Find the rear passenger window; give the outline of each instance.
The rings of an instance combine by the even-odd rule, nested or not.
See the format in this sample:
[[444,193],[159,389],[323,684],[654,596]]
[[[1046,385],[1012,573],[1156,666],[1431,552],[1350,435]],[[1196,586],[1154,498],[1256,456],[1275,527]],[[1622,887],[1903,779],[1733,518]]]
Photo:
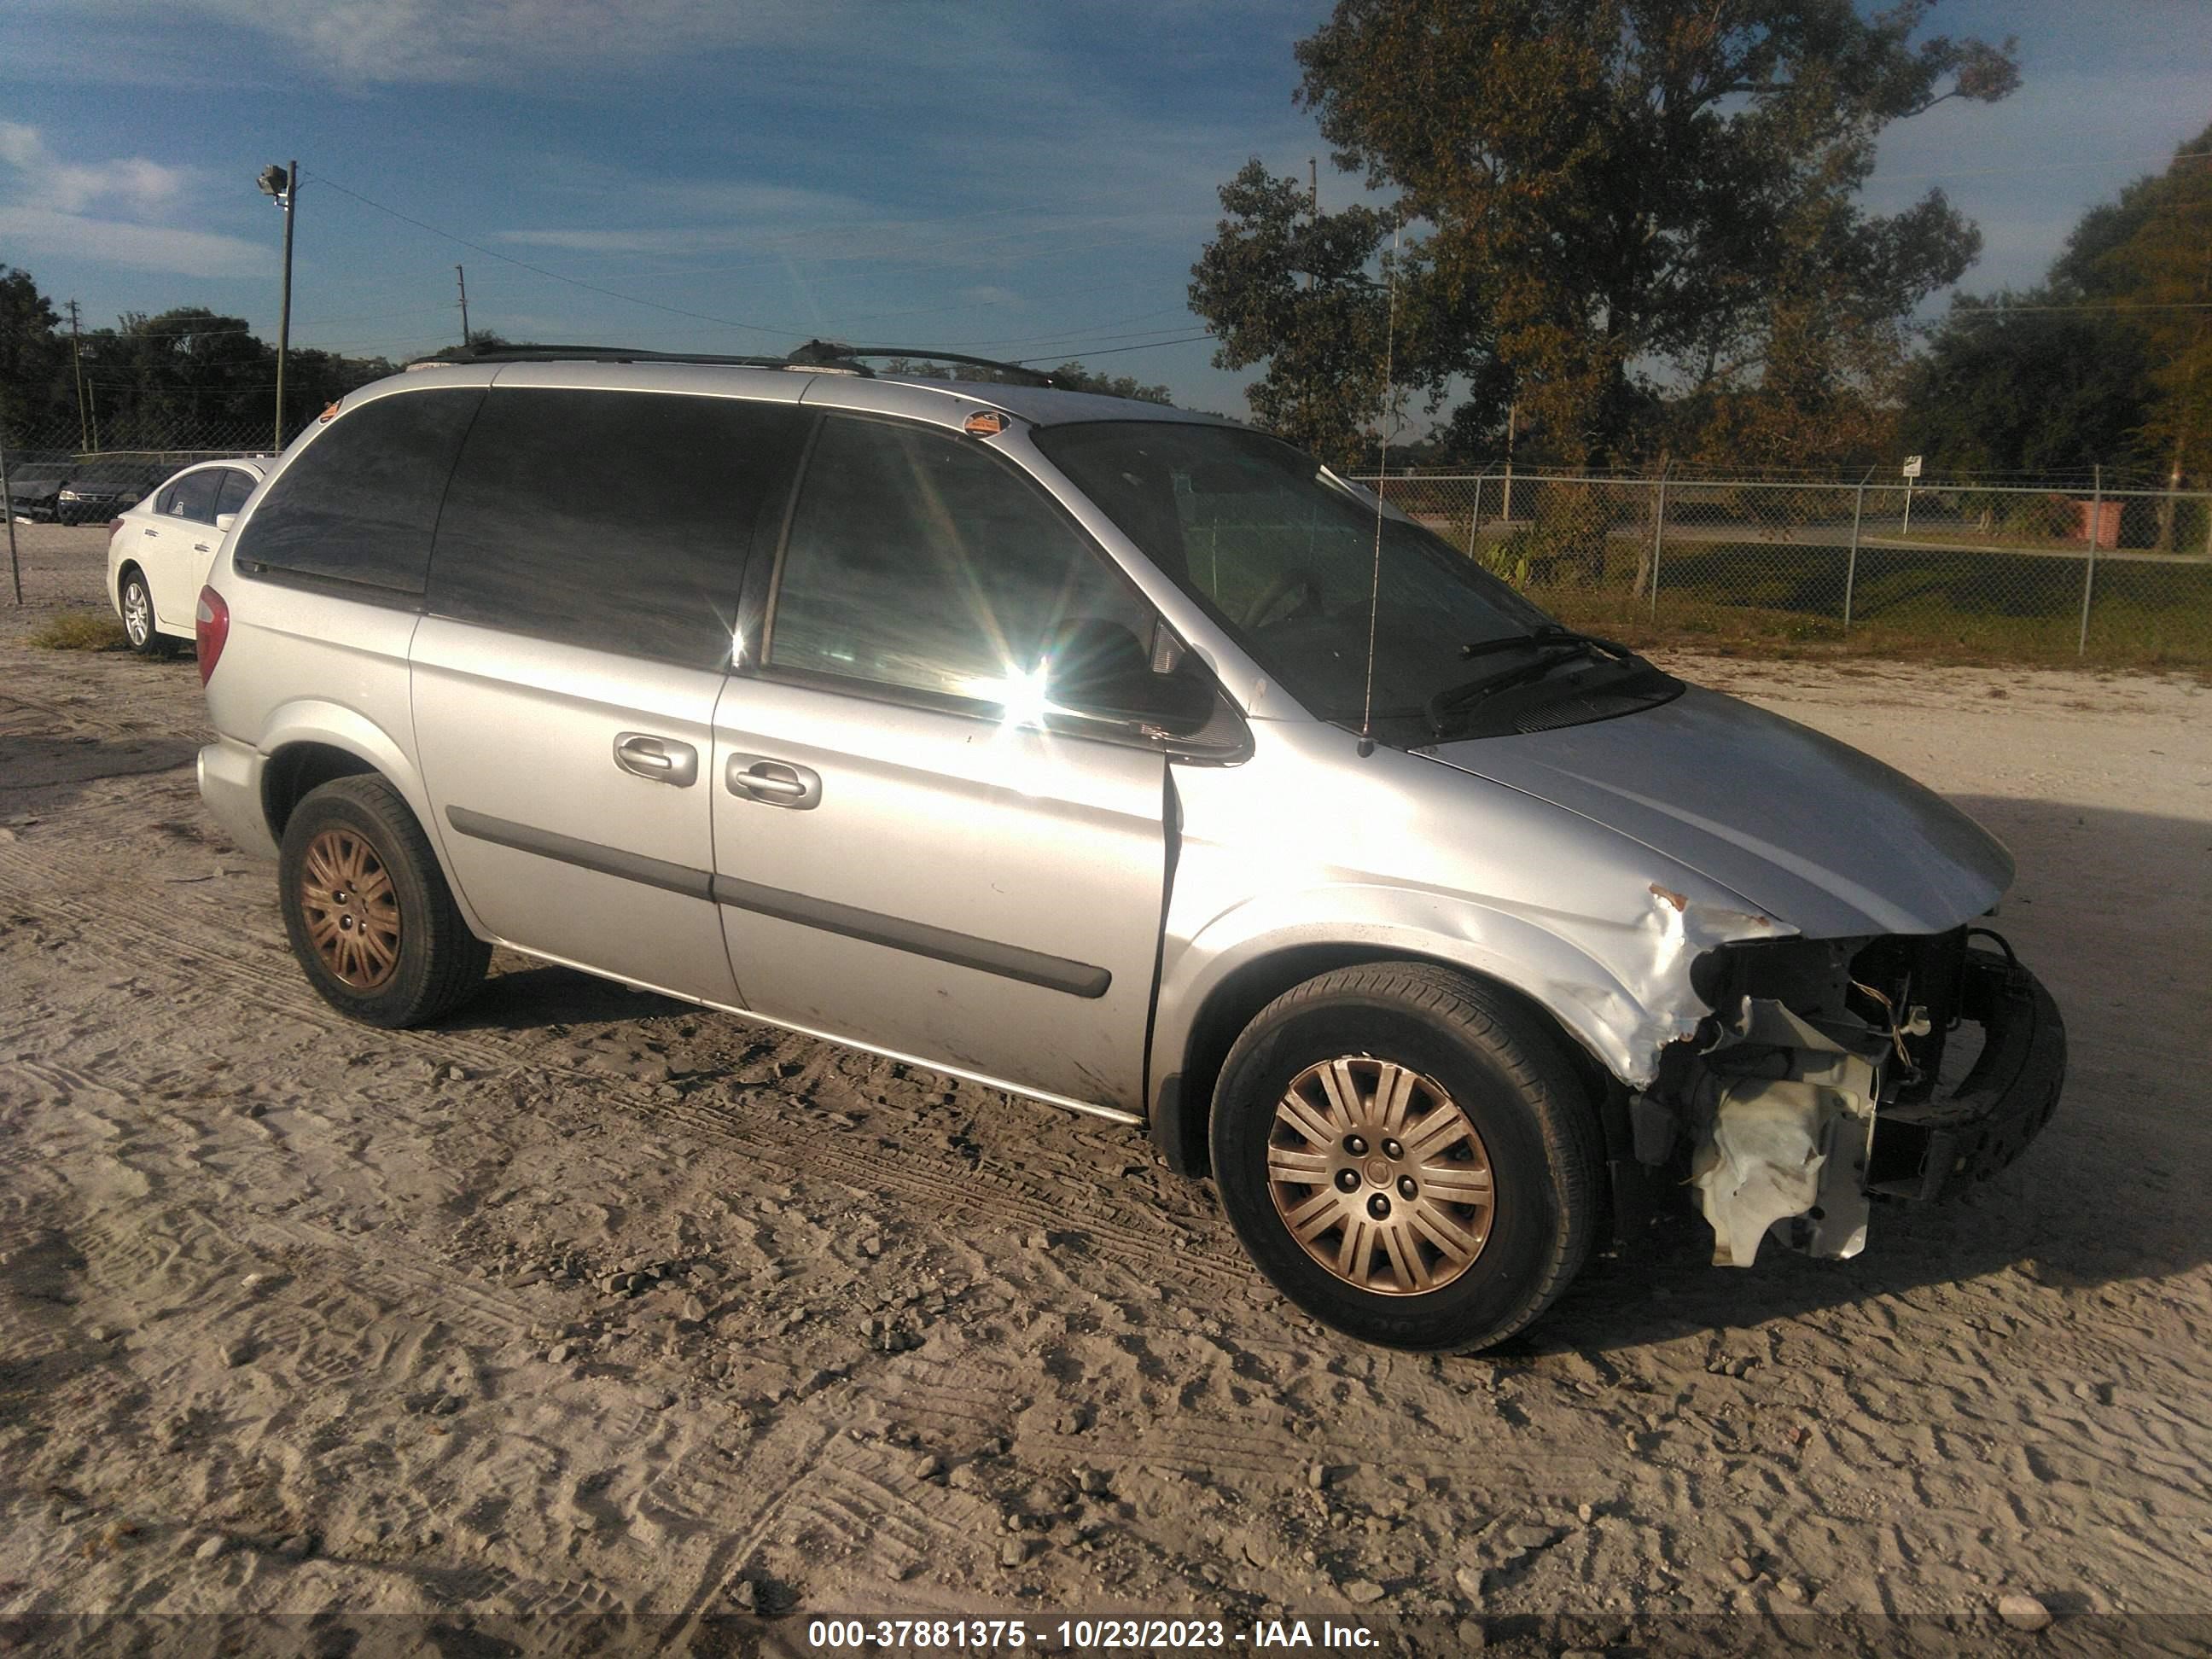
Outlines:
[[999,705],[1045,659],[1079,638],[1085,651],[1143,670],[1151,653],[1153,613],[1041,490],[979,444],[923,428],[860,419],[829,419],[810,459],[778,583],[767,659],[769,667],[828,674]]
[[666,393],[520,388],[492,391],[468,439],[439,528],[428,603],[434,614],[587,647],[704,668],[728,666],[744,560],[758,520],[780,515],[807,420],[793,404]]
[[234,470],[226,470],[222,474],[222,482],[215,500],[214,513],[216,517],[236,513],[252,493],[258,482],[252,475]]
[[218,483],[226,472],[220,469],[207,469],[185,474],[163,490],[156,504],[158,513],[164,516],[172,516],[202,523],[212,523],[215,515],[214,502]]
[[240,566],[265,565],[280,571],[341,580],[416,596],[423,592],[433,531],[459,443],[483,394],[474,387],[401,391],[342,414],[290,464],[246,526],[234,558]]

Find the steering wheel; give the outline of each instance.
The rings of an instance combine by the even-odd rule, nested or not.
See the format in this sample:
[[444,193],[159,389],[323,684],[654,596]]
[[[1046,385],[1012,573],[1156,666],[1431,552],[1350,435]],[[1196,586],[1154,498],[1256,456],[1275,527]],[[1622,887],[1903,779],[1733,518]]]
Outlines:
[[1298,591],[1303,596],[1300,611],[1310,605],[1317,608],[1326,597],[1319,579],[1310,568],[1293,568],[1283,570],[1272,579],[1255,601],[1247,608],[1241,619],[1243,627],[1252,629],[1289,594]]

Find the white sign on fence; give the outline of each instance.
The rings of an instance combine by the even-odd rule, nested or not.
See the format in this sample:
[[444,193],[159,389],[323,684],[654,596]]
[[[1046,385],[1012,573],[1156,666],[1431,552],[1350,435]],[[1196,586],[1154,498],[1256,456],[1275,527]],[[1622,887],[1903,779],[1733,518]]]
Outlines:
[[1902,476],[1907,479],[1915,479],[1923,474],[1923,457],[1917,454],[1905,458],[1902,468]]

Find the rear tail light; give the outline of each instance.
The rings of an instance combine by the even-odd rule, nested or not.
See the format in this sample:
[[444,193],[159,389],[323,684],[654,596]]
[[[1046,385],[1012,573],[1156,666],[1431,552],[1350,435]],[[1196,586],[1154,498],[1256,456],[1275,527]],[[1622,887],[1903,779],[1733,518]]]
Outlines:
[[228,637],[230,618],[227,604],[220,593],[210,585],[201,589],[195,612],[195,635],[199,674],[204,686],[207,684],[218,662]]
[[123,528],[125,520],[121,516],[110,519],[107,527],[111,538]]

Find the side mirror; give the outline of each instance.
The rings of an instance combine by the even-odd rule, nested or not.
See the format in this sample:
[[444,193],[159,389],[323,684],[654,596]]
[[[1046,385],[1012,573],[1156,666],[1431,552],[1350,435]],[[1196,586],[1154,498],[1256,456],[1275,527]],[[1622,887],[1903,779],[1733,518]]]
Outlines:
[[214,526],[219,533],[227,533],[235,524],[238,515],[234,513],[218,514],[214,522]]

